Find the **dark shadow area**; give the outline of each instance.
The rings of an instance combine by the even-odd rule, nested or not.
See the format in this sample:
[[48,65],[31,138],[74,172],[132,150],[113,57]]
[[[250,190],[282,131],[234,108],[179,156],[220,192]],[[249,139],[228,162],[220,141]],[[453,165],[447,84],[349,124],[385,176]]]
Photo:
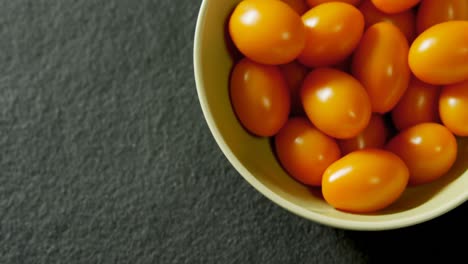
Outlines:
[[345,231],[347,237],[354,241],[356,246],[363,254],[367,255],[371,263],[405,263],[409,261],[416,263],[466,263],[466,252],[468,249],[466,242],[466,238],[468,234],[468,202],[452,211],[431,221],[414,226],[395,230],[376,232]]

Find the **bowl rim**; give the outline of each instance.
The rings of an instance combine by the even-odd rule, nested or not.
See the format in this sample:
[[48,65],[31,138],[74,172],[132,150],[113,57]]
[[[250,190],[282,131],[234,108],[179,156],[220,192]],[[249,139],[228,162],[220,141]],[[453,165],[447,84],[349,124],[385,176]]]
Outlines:
[[195,81],[198,98],[205,120],[218,146],[231,164],[244,179],[255,189],[272,202],[293,214],[322,225],[341,229],[361,231],[376,231],[396,229],[407,227],[425,222],[444,214],[465,202],[466,198],[461,194],[455,199],[449,201],[442,206],[436,207],[423,213],[400,218],[375,222],[339,219],[305,209],[289,201],[272,191],[249,172],[233,153],[224,140],[218,128],[208,107],[207,99],[204,87],[204,79],[202,75],[201,68],[202,63],[201,50],[203,24],[205,23],[205,16],[209,0],[203,0],[201,4],[197,18],[194,37],[193,50],[193,62]]

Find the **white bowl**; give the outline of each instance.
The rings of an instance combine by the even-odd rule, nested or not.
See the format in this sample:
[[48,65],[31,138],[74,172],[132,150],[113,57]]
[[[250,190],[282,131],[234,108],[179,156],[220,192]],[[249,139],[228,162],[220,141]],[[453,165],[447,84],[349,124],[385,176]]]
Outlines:
[[228,17],[239,0],[204,0],[200,10],[196,29],[194,45],[194,69],[199,100],[206,120],[214,138],[224,154],[238,172],[257,190],[276,204],[293,213],[318,223],[338,228],[354,230],[385,230],[399,228],[417,224],[434,218],[443,214],[468,200],[468,142],[467,138],[458,140],[459,146],[458,160],[450,172],[435,182],[417,187],[409,187],[398,201],[386,209],[373,214],[355,214],[343,212],[333,208],[324,201],[320,194],[320,190],[312,190],[300,184],[287,175],[277,161],[272,150],[269,139],[255,137],[246,132],[239,123],[232,109],[228,93],[229,76],[233,65],[234,59],[228,44],[227,23]]

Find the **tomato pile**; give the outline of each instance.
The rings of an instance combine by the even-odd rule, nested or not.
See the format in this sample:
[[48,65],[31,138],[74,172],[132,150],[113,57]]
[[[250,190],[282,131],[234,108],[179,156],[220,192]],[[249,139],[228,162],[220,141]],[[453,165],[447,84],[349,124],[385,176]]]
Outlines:
[[468,0],[409,0],[405,1],[379,0],[242,0],[235,8],[229,19],[229,37],[243,57],[234,65],[230,80],[229,91],[234,112],[245,129],[256,136],[273,138],[273,146],[278,160],[291,177],[308,186],[320,187],[325,201],[337,209],[357,213],[367,213],[380,210],[395,202],[408,187],[426,184],[440,178],[448,172],[457,158],[457,137],[468,137]]

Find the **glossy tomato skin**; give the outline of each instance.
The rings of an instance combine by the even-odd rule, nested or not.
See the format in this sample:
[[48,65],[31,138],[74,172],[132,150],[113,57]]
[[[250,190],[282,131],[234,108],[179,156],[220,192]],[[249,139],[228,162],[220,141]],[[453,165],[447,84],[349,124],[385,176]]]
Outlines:
[[280,67],[259,64],[245,58],[235,65],[231,75],[230,86],[230,92],[231,102],[238,118],[244,127],[253,134],[259,136],[272,136],[276,134],[286,122],[288,118],[290,110],[290,93],[285,80],[279,68]]
[[402,160],[397,156],[390,152],[378,149],[366,149],[357,151],[347,155],[330,165],[323,175],[322,184],[322,192],[325,199],[328,203],[338,209],[356,213],[368,213],[377,211],[387,207],[398,199],[406,188],[409,176],[408,169]]
[[341,2],[346,3],[357,6],[360,2],[362,0],[307,0],[307,2],[310,7],[314,7],[321,4],[331,2]]
[[412,8],[417,5],[420,1],[421,0],[372,0],[373,4],[380,10],[383,12],[390,14],[400,13],[408,10]]
[[304,184],[312,186],[320,186],[322,182],[322,177],[323,173],[329,165],[340,158],[340,150],[335,140],[319,131],[304,117],[295,117],[290,119],[275,137],[275,145],[278,158],[281,164],[292,177]]
[[468,79],[468,21],[451,21],[438,24],[428,29],[418,36],[412,44],[410,48],[408,60],[411,69],[414,75],[422,81],[436,85],[448,85],[457,83]]
[[450,85],[443,87],[439,100],[439,110],[442,121],[445,126],[455,134],[459,136],[468,136],[468,80],[457,84]]
[[440,92],[440,87],[432,85],[422,82],[416,78],[413,77],[406,92],[392,111],[391,113],[393,122],[396,128],[400,130],[422,123],[432,122],[436,123],[439,122],[439,116],[438,103]]
[[351,139],[337,140],[343,155],[349,154],[351,152],[368,148],[383,148],[386,143],[390,133],[390,131],[384,120],[382,115],[377,114],[373,114],[370,121],[368,125],[359,135]]
[[286,3],[300,15],[302,16],[303,14],[309,10],[309,7],[305,0],[280,0]]
[[380,22],[388,22],[393,24],[398,27],[405,36],[410,43],[413,41],[416,35],[416,19],[415,12],[411,9],[400,13],[394,14],[388,14],[381,11],[375,7],[371,0],[363,0],[358,7],[363,14],[365,19],[365,24],[366,28]]
[[298,59],[302,63],[310,67],[315,67],[330,66],[338,63],[346,59],[353,51],[359,43],[364,30],[364,19],[361,13],[356,7],[346,3],[338,2],[332,2],[319,5],[306,12],[302,17],[306,30],[306,44]]
[[229,32],[232,39],[237,48],[248,58],[259,63],[273,65],[289,63],[295,59],[303,49],[305,44],[305,29],[300,16],[290,6],[283,2],[279,1],[267,1],[245,0],[237,5],[230,18],[229,23]]
[[355,137],[365,129],[369,122],[371,115],[371,107],[369,98],[365,90],[359,82],[349,74],[330,68],[320,68],[311,72],[306,78],[301,89],[301,98],[303,106],[307,116],[317,128],[326,134],[332,137],[342,139]]
[[400,157],[408,167],[410,172],[409,184],[414,186],[431,182],[439,178],[448,172],[455,162],[457,155],[457,142],[454,135],[444,126],[436,123],[422,123],[409,128],[403,131],[396,136],[387,144],[386,148]]
[[437,24],[444,22],[456,20],[468,20],[468,0],[423,0],[418,8],[417,17],[417,28],[418,34],[422,33],[427,29]]
[[407,61],[408,55],[408,44],[406,38],[397,27],[390,23],[384,22],[380,22],[368,28],[354,54],[352,65],[352,74],[360,81],[367,91],[371,100],[373,112],[380,113],[386,113],[393,109],[403,95],[408,86],[410,78],[410,72]]
[[305,66],[294,60],[293,62],[279,66],[285,78],[287,83],[290,90],[291,98],[291,115],[303,115],[304,113],[300,97],[300,91],[303,82],[305,78],[309,72],[309,69]]

